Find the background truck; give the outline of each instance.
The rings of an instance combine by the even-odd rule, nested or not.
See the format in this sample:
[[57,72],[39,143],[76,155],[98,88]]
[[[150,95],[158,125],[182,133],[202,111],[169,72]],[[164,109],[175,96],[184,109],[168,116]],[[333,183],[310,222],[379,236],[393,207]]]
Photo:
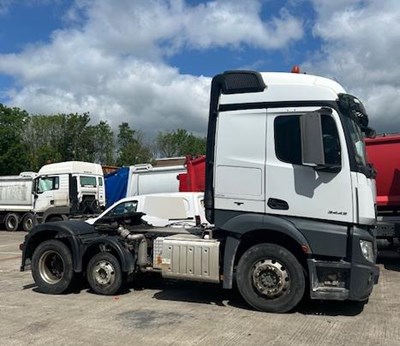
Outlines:
[[400,147],[400,134],[392,134],[388,135],[380,135],[373,138],[368,138],[365,140],[369,163],[370,162],[376,170],[376,184],[377,196],[376,200],[378,217],[377,218],[377,239],[387,239],[392,245],[395,240],[400,240]]
[[26,236],[23,245],[21,271],[31,267],[33,277],[40,291],[55,294],[66,292],[81,274],[86,277],[92,290],[100,294],[116,294],[126,282],[143,272],[155,272],[167,278],[217,283],[230,290],[235,280],[239,293],[249,305],[261,311],[286,312],[296,307],[305,294],[313,299],[366,301],[379,277],[376,261],[376,241],[373,231],[375,221],[373,169],[367,164],[362,132],[369,133],[368,120],[364,107],[358,99],[346,93],[339,84],[331,80],[311,75],[283,73],[262,73],[247,71],[230,71],[216,76],[212,79],[207,142],[205,196],[206,219],[215,227],[172,228],[168,227],[159,228],[140,225],[141,213],[105,218],[93,225],[78,220],[38,225]]
[[123,167],[105,176],[105,182],[107,198],[107,207],[108,207],[122,198],[145,194],[160,193],[179,192],[179,184],[178,175],[187,171],[183,165],[160,167],[154,167],[150,164],[138,164],[127,167]]
[[179,186],[179,192],[205,192],[205,155],[200,156],[194,158],[190,156],[186,157],[185,166],[186,172],[178,174]]
[[54,163],[45,165],[40,169],[37,176],[34,181],[34,205],[35,219],[36,223],[65,220],[71,217],[78,217],[84,215],[89,215],[99,213],[105,208],[105,195],[104,180],[102,168],[99,164],[77,161],[68,161],[66,162]]
[[28,231],[32,229],[33,225],[33,183],[36,173],[30,172],[24,172],[17,176],[0,176],[0,223],[4,224],[7,231],[15,231],[22,226],[23,230]]

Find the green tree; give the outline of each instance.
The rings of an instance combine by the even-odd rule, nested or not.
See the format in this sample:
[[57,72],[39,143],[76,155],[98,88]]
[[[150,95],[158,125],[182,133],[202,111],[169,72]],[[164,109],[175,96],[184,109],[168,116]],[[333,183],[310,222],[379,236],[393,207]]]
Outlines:
[[198,137],[194,136],[193,134],[184,129],[176,129],[178,130],[167,132],[160,132],[157,137],[156,142],[156,150],[158,154],[164,157],[184,156],[189,155],[198,155],[205,154],[206,148],[206,138]]
[[23,141],[22,134],[27,120],[29,116],[27,112],[18,108],[10,108],[0,103],[0,175],[9,175],[18,174],[22,171],[30,170],[28,147]]
[[90,121],[90,117],[88,113],[81,114],[72,114],[62,115],[63,121],[64,134],[62,138],[60,150],[63,156],[63,161],[78,160],[88,161],[92,161],[90,156],[90,148],[86,145],[91,141],[87,137],[91,131],[87,129],[87,127]]
[[62,115],[37,115],[33,116],[30,116],[25,125],[23,136],[24,142],[29,146],[29,156],[31,169],[36,171],[43,165],[47,163],[48,161],[55,162],[63,161],[62,147],[64,132],[64,120]]
[[117,165],[122,166],[133,165],[133,164],[150,162],[152,159],[152,152],[148,146],[144,144],[142,132],[136,131],[130,128],[129,123],[124,122],[119,126],[119,130],[117,142],[118,146]]
[[90,161],[98,163],[105,165],[115,165],[114,155],[115,147],[114,134],[109,124],[101,120],[99,124],[87,127],[85,132],[83,136],[86,142],[87,152],[86,157],[90,157]]
[[100,163],[101,164],[114,164],[114,160],[113,155],[115,150],[114,139],[114,133],[108,124],[103,121],[96,125],[89,125],[90,121],[90,117],[88,113],[82,114],[73,114],[39,115],[31,116],[27,121],[23,135],[24,140],[30,149],[29,154],[30,163],[33,170],[37,170],[43,165],[50,161],[57,162],[73,160],[77,160]]

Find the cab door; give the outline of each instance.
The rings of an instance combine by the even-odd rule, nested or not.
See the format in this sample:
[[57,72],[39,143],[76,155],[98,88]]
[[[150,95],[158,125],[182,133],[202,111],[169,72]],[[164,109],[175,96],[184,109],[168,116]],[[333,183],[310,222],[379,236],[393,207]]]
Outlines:
[[60,176],[42,176],[37,178],[35,186],[34,211],[39,213],[44,212],[49,208],[55,206],[56,204],[54,193],[59,190],[60,184]]
[[352,222],[353,216],[352,183],[346,143],[338,115],[335,111],[321,116],[325,161],[337,169],[320,169],[302,164],[302,156],[300,118],[304,111],[299,110],[280,112],[274,111],[269,112],[267,123],[267,138],[271,139],[267,145],[266,180],[266,197],[265,212],[269,214],[278,214],[305,218],[337,221],[344,222]]

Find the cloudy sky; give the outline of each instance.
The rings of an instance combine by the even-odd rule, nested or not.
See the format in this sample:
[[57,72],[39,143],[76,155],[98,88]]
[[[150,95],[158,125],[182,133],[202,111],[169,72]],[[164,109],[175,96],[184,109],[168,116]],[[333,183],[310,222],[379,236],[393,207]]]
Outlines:
[[222,0],[206,1],[184,0],[0,0],[0,103],[25,109],[32,114],[78,113],[89,112],[93,121],[106,120],[115,128],[123,121],[151,136],[160,131],[184,128],[198,135],[205,135],[206,128],[210,78],[215,74],[230,69],[255,69],[261,71],[289,71],[294,64],[299,64],[304,72],[335,78],[351,93],[362,99],[370,115],[372,125],[379,132],[400,132],[400,0]]

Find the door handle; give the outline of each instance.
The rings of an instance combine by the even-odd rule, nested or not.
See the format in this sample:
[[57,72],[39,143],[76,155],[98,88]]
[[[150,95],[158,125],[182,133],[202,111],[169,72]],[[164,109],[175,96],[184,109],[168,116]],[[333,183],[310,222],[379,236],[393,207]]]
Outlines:
[[271,209],[280,210],[288,210],[289,208],[289,206],[287,202],[283,200],[274,198],[269,198],[267,204]]

